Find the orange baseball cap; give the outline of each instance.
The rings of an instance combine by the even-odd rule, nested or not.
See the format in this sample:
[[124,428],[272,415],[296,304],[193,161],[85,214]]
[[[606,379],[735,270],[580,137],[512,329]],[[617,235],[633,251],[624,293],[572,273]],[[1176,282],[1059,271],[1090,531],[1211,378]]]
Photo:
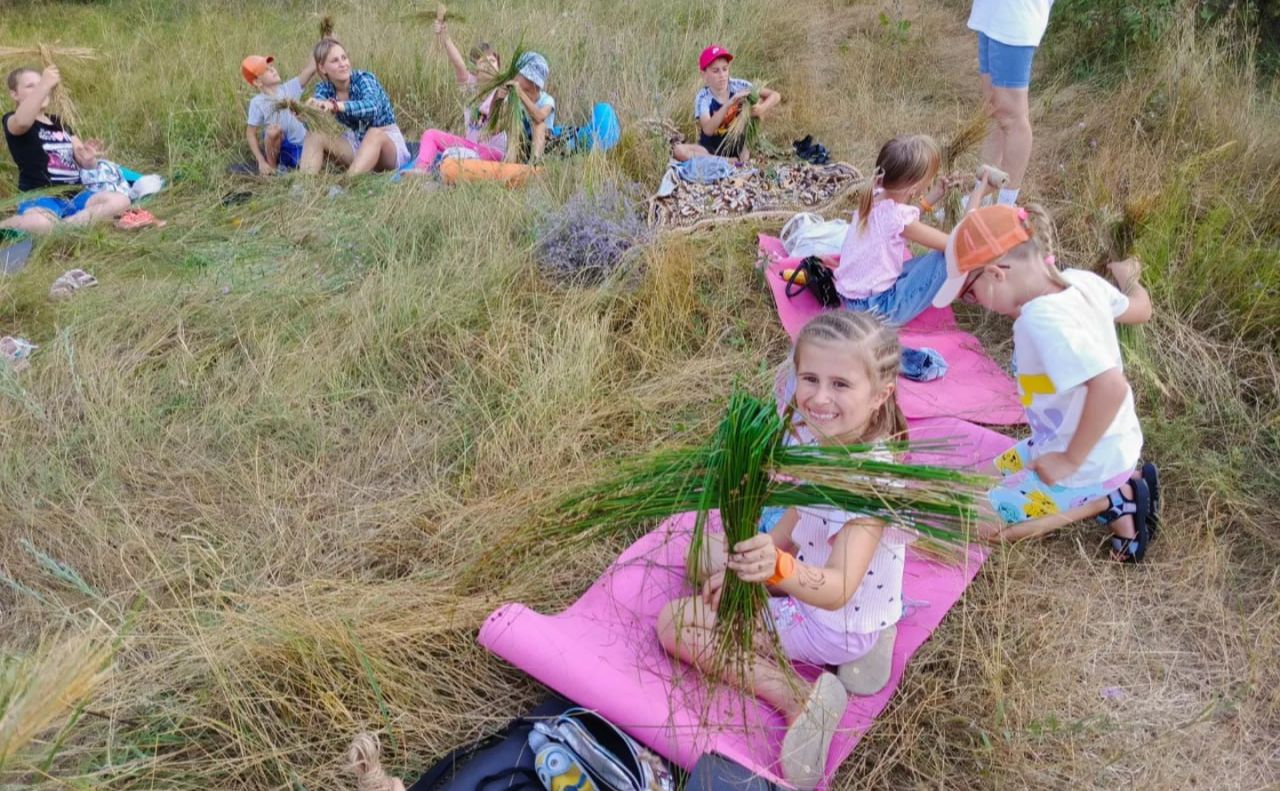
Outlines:
[[274,61],[274,56],[266,56],[252,55],[247,57],[242,61],[241,68],[242,75],[247,82],[252,85],[256,79],[266,72],[266,71]]
[[933,300],[933,305],[940,308],[950,305],[958,296],[970,274],[997,259],[1032,238],[1032,230],[1028,225],[1026,211],[1017,207],[999,204],[980,208],[966,215],[951,232],[945,251],[947,279]]

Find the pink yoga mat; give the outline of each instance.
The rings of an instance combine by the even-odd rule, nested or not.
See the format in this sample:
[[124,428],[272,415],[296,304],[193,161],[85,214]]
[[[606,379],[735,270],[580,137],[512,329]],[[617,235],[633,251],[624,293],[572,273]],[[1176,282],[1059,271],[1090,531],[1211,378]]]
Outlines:
[[[952,417],[989,425],[1012,425],[1024,423],[1025,417],[1013,379],[988,357],[977,338],[957,328],[952,310],[931,308],[901,329],[900,338],[903,346],[935,348],[948,363],[948,373],[940,379],[925,383],[899,379],[898,403],[908,418]],[[777,238],[763,235],[759,239],[759,250],[766,264],[764,270],[783,327],[794,338],[808,320],[824,310],[814,297],[806,291],[788,299],[781,271],[799,265],[800,259],[786,258],[785,250]]]
[[[682,577],[693,516],[686,515],[669,520],[631,546],[581,598],[560,615],[544,616],[519,604],[506,604],[491,615],[479,633],[481,645],[580,705],[596,710],[643,743],[688,770],[704,752],[717,752],[764,776],[779,782],[779,754],[786,723],[776,711],[755,699],[721,690],[708,690],[697,671],[667,656],[654,635],[657,613],[667,600],[693,593]],[[985,559],[981,550],[972,548],[963,564],[952,568],[911,556],[906,565],[903,599],[912,606],[898,627],[891,683],[875,696],[851,699],[831,748],[823,787],[872,724],[896,689],[908,660],[956,602]],[[801,666],[801,672],[811,679],[817,669]]]
[[[489,617],[478,635],[481,645],[580,705],[595,709],[654,750],[689,770],[703,752],[717,752],[764,776],[778,781],[778,757],[785,723],[775,711],[760,702],[724,692],[711,693],[694,670],[667,656],[655,637],[657,613],[667,600],[692,593],[682,577],[693,516],[686,515],[668,520],[632,545],[576,602],[559,615],[545,616],[516,603],[502,606]],[[844,761],[894,693],[907,662],[960,597],[986,556],[974,547],[961,567],[941,565],[913,556],[907,562],[904,583],[904,600],[916,603],[899,624],[891,683],[874,697],[852,698],[831,749],[827,769],[828,779]],[[965,468],[985,462],[1012,445],[1013,439],[961,420],[946,418],[911,421],[911,438],[949,439],[955,447],[951,453],[916,456],[913,461]],[[801,667],[802,673],[811,678],[817,669]]]

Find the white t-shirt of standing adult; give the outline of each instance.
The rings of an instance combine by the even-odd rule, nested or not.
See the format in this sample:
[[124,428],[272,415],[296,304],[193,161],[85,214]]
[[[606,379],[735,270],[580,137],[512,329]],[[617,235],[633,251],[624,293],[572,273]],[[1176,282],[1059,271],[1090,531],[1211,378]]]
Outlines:
[[[1013,325],[1014,365],[1018,387],[1032,432],[1030,452],[1034,458],[1049,452],[1065,452],[1078,427],[1087,392],[1085,382],[1112,368],[1124,368],[1113,319],[1127,311],[1129,299],[1104,279],[1088,271],[1067,269],[1061,273],[1071,286],[1063,291],[1035,298],[1023,306]],[[1066,487],[1094,486],[1135,468],[1144,441],[1129,387],[1119,411],[1078,472],[1059,482]]]
[[974,0],[968,23],[969,28],[1005,45],[1038,47],[1048,24],[1053,0]]

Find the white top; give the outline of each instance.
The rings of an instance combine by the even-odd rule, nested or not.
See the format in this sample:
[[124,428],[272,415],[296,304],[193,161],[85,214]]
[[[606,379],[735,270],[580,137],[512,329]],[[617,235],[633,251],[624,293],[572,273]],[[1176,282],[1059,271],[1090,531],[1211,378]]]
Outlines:
[[119,165],[105,159],[98,159],[94,167],[90,169],[80,168],[79,173],[80,180],[85,189],[93,193],[112,192],[128,195],[130,191],[130,186],[126,180]]
[[974,0],[968,23],[969,28],[1001,43],[1011,46],[1039,46],[1048,24],[1053,0]]
[[[897,622],[903,614],[902,591],[907,546],[912,536],[892,526],[886,527],[866,573],[853,595],[843,608],[836,610],[822,609],[793,598],[796,605],[805,615],[826,628],[842,634],[851,633],[871,634]],[[819,567],[825,566],[829,560],[834,539],[848,521],[861,515],[822,507],[797,507],[799,518],[792,534],[797,560]]]
[[840,295],[849,299],[867,299],[891,288],[903,272],[903,264],[909,257],[908,242],[902,234],[906,227],[919,220],[920,210],[913,206],[902,204],[888,198],[878,198],[871,207],[865,229],[861,225],[858,212],[854,212],[840,252],[839,264],[834,273],[835,286]]
[[250,100],[247,117],[247,125],[257,127],[275,125],[280,127],[288,141],[296,145],[302,145],[307,133],[306,128],[293,113],[287,110],[274,110],[275,102],[282,99],[300,100],[303,90],[301,82],[296,77],[280,84],[276,97],[260,92]]
[[[1038,297],[1025,304],[1013,325],[1014,369],[1021,398],[1032,432],[1029,450],[1033,458],[1048,452],[1065,451],[1079,424],[1086,395],[1085,382],[1112,368],[1124,368],[1113,320],[1129,307],[1129,299],[1101,277],[1087,271],[1068,269],[1061,273],[1072,286],[1061,292]],[[1135,468],[1144,441],[1136,413],[1132,391],[1130,387],[1117,415],[1076,473],[1059,483],[1071,488],[1097,485]]]

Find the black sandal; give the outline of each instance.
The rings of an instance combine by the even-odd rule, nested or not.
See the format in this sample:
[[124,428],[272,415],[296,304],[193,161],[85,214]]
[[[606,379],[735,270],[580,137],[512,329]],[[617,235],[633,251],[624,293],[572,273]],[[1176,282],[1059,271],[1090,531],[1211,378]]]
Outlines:
[[1133,494],[1127,498],[1123,493],[1123,486],[1108,494],[1109,508],[1096,517],[1099,522],[1108,526],[1117,520],[1126,516],[1132,516],[1136,535],[1131,538],[1112,536],[1111,543],[1113,553],[1118,554],[1122,563],[1140,563],[1144,558],[1152,536],[1147,522],[1151,514],[1151,503],[1150,492],[1144,479],[1130,479],[1127,483]]
[[1161,523],[1160,511],[1161,507],[1160,488],[1158,470],[1154,463],[1147,462],[1142,465],[1140,472],[1141,478],[1147,485],[1150,501],[1150,528],[1151,538],[1155,538]]

